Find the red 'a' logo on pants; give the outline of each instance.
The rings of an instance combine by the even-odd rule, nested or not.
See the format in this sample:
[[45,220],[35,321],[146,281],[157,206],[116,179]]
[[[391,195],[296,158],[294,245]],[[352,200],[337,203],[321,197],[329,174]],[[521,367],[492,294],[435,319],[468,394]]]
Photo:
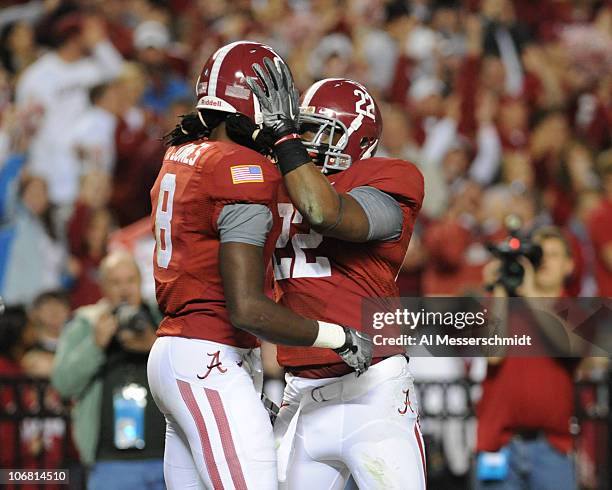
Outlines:
[[209,376],[213,369],[217,369],[221,374],[226,373],[227,369],[222,367],[222,363],[219,358],[220,356],[220,350],[215,352],[206,354],[212,358],[207,366],[207,372],[203,376],[197,375],[197,379],[204,379]]
[[409,399],[409,390],[402,390],[402,391],[405,395],[404,407],[402,409],[398,408],[398,412],[402,415],[406,414],[408,409],[413,413],[414,413],[414,411],[411,405],[411,403]]

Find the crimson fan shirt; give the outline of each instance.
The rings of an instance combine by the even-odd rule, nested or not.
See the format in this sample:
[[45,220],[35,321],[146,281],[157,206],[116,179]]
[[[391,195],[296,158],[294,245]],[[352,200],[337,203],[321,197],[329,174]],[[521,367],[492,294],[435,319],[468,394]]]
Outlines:
[[612,200],[605,199],[593,212],[588,223],[591,238],[595,252],[595,275],[598,287],[598,295],[602,297],[612,297],[612,270],[609,269],[603,257],[603,249],[612,243]]

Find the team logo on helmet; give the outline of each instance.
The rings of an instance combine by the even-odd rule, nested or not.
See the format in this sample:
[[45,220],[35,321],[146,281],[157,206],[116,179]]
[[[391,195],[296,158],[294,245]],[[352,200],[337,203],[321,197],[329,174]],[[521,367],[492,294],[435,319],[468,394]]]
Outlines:
[[314,161],[321,165],[324,172],[346,170],[354,161],[374,156],[382,130],[382,120],[376,102],[364,86],[357,82],[346,79],[326,79],[316,83],[305,92],[300,110],[300,126],[304,143]]

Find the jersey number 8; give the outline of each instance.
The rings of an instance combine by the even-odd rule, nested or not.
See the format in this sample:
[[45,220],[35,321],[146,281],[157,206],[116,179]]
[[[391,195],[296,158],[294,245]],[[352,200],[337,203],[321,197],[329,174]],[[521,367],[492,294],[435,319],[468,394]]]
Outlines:
[[172,253],[171,224],[173,209],[173,202],[176,185],[176,175],[171,173],[166,173],[161,181],[155,220],[156,256],[157,265],[162,268],[168,268],[171,259]]

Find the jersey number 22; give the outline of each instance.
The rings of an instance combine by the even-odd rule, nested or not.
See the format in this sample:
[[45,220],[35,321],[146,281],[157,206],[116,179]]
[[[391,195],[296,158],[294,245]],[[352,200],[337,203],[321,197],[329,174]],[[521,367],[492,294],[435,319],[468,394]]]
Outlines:
[[316,249],[323,241],[323,236],[313,230],[309,230],[309,233],[298,233],[290,237],[290,229],[292,223],[297,224],[301,223],[303,218],[299,211],[294,209],[293,205],[289,203],[278,203],[278,208],[279,214],[282,219],[282,226],[281,233],[276,244],[277,249],[286,248],[290,239],[293,251],[293,257],[279,257],[274,262],[274,275],[276,280],[295,278],[308,278],[327,277],[331,276],[331,266],[328,257],[318,256],[315,257],[315,262],[308,262],[304,249]]

